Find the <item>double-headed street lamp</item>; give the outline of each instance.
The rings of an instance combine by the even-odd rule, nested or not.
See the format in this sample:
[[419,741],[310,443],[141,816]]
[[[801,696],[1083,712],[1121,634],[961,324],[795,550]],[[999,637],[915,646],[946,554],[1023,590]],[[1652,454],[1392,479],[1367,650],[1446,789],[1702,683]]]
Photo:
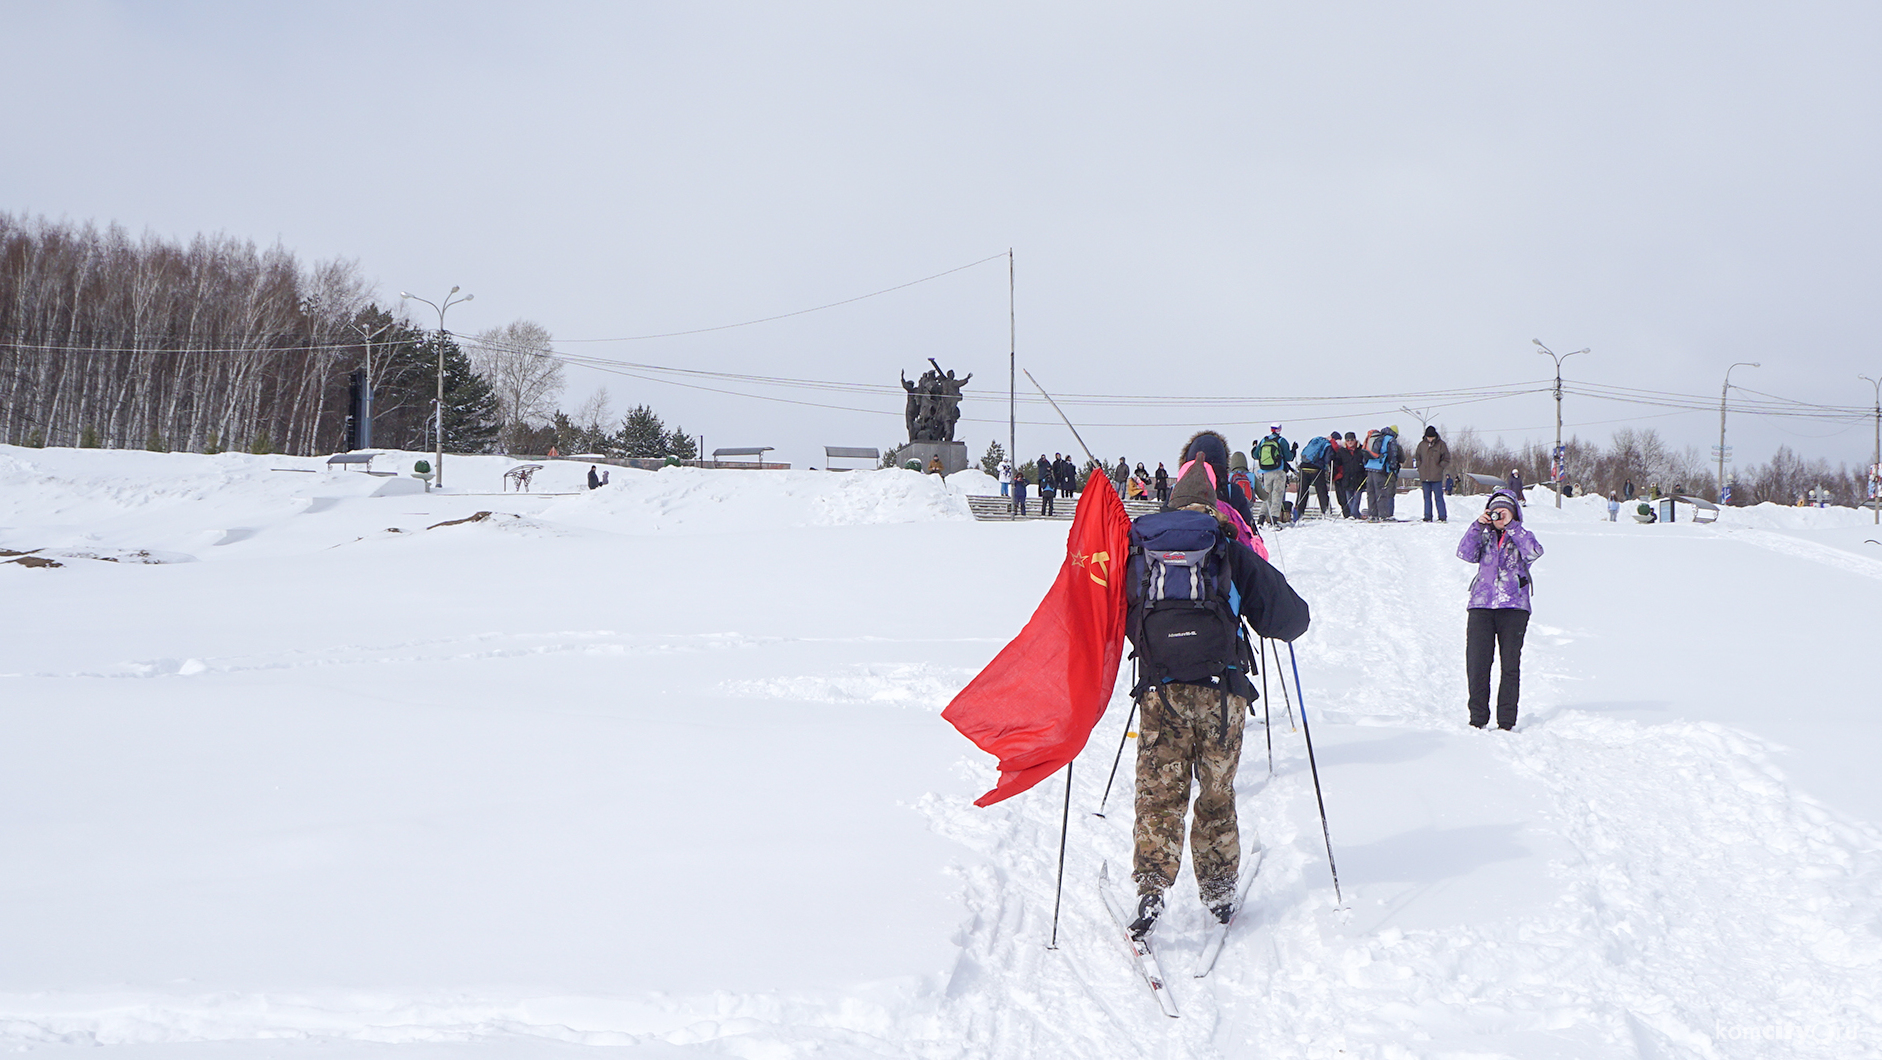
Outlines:
[[1718,477],[1716,498],[1720,504],[1725,502],[1726,483],[1724,469],[1727,451],[1726,446],[1726,423],[1727,401],[1730,385],[1729,379],[1732,370],[1740,366],[1761,367],[1760,362],[1737,362],[1728,367],[1721,393],[1721,430],[1718,451]]
[[444,389],[444,351],[447,334],[444,324],[445,312],[453,305],[473,300],[474,295],[467,294],[459,298],[454,298],[461,287],[453,286],[442,305],[406,292],[401,292],[401,299],[417,300],[431,306],[439,315],[439,330],[437,380],[437,393],[435,406],[436,450],[435,482],[441,489],[443,485],[442,416]]
[[1561,439],[1562,421],[1561,409],[1562,391],[1561,365],[1568,357],[1591,352],[1589,348],[1566,354],[1557,355],[1537,339],[1531,340],[1541,351],[1555,360],[1556,372],[1553,391],[1557,408],[1555,446],[1552,452],[1552,465],[1551,472],[1554,479],[1555,505],[1558,509],[1562,507],[1562,474],[1566,471]]

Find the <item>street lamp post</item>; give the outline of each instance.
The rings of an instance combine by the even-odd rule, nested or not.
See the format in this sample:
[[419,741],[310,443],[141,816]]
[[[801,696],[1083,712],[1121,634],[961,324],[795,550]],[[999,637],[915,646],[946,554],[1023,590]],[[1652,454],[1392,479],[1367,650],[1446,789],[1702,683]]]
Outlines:
[[1556,372],[1553,390],[1556,406],[1556,423],[1555,446],[1551,454],[1551,473],[1554,478],[1555,506],[1559,509],[1562,505],[1562,488],[1561,473],[1565,470],[1562,459],[1562,388],[1561,365],[1568,357],[1591,352],[1590,347],[1567,354],[1557,355],[1537,339],[1531,340],[1539,348],[1541,353],[1549,355],[1555,362]]
[[358,445],[362,449],[372,449],[373,390],[372,377],[372,356],[373,344],[389,325],[385,325],[370,332],[360,326],[356,320],[348,320],[348,326],[361,336],[366,353],[364,378],[361,394],[360,420],[357,432]]
[[[1876,387],[1875,404],[1875,446],[1871,470],[1872,475],[1882,473],[1882,380],[1860,375],[1859,379],[1870,382]],[[1878,491],[1878,495],[1873,499],[1876,525],[1882,525],[1882,491]]]
[[461,288],[453,285],[442,305],[401,291],[401,299],[417,300],[431,306],[439,315],[439,330],[437,381],[437,392],[435,401],[436,461],[434,472],[436,485],[443,488],[442,415],[444,388],[444,348],[447,335],[444,324],[446,310],[454,305],[473,300],[474,295],[467,294],[459,298],[452,298]]
[[1726,431],[1727,397],[1730,385],[1729,378],[1732,370],[1738,366],[1761,367],[1760,362],[1737,362],[1728,367],[1721,393],[1721,429],[1718,450],[1718,477],[1716,499],[1723,504],[1726,486],[1724,467],[1726,456]]

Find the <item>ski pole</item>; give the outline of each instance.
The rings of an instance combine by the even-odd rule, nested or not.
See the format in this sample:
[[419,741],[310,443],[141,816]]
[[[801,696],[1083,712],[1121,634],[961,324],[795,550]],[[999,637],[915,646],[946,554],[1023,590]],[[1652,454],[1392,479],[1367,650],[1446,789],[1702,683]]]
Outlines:
[[1108,802],[1108,796],[1114,782],[1116,773],[1121,762],[1121,757],[1125,744],[1129,737],[1137,706],[1135,700],[1133,700],[1114,760],[1113,766],[1104,791],[1099,810],[1094,813],[1095,817],[1105,818],[1105,807]]
[[[1285,673],[1278,675],[1278,680],[1283,692],[1290,724],[1290,731],[1298,731],[1295,723],[1291,706],[1291,699],[1288,695],[1285,677]],[[1268,651],[1270,647],[1269,638],[1263,638],[1263,657],[1265,662]],[[1274,665],[1278,667],[1279,659],[1278,649],[1273,649]]]
[[[1273,776],[1273,760],[1271,716],[1268,707],[1267,663],[1265,650],[1263,651],[1260,667],[1262,682],[1262,690],[1261,697],[1263,706],[1264,734],[1266,738],[1270,777]],[[1265,638],[1261,638],[1263,644],[1265,649]]]
[[[1329,859],[1329,866],[1336,893],[1336,899],[1343,904],[1343,898],[1337,876],[1337,869],[1331,847],[1330,836],[1322,792],[1306,717],[1303,692],[1303,705],[1301,713],[1301,720],[1315,788],[1316,798],[1323,827],[1323,835]],[[1295,675],[1296,689],[1300,687],[1297,656],[1290,640],[1289,645],[1290,661]]]
[[1062,816],[1061,844],[1059,854],[1057,883],[1055,889],[1055,902],[1051,936],[1051,941],[1047,949],[1056,950],[1057,933],[1060,911],[1069,824],[1069,806],[1071,799],[1073,762],[1068,761],[1066,765],[1065,795]]

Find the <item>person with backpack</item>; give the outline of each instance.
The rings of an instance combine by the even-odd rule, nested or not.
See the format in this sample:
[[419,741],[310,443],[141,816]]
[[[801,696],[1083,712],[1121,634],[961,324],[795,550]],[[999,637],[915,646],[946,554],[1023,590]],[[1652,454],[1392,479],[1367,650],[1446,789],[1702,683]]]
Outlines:
[[1271,424],[1269,434],[1255,441],[1250,451],[1254,469],[1260,476],[1260,491],[1264,502],[1262,518],[1279,527],[1284,510],[1287,474],[1297,453],[1297,447],[1293,446],[1280,434],[1281,424]]
[[1239,492],[1252,512],[1255,501],[1264,499],[1259,491],[1259,483],[1250,476],[1246,455],[1238,451],[1231,454],[1229,462],[1229,480],[1231,492]]
[[1451,459],[1448,445],[1442,440],[1436,427],[1427,425],[1414,453],[1424,501],[1424,522],[1432,522],[1433,498],[1436,499],[1437,521],[1448,522],[1444,487],[1447,476],[1446,471]]
[[1039,470],[1039,483],[1040,511],[1042,516],[1051,518],[1054,514],[1054,505],[1057,489],[1055,465],[1041,453],[1036,463]]
[[1371,507],[1370,520],[1376,522],[1390,520],[1394,516],[1397,472],[1403,457],[1398,445],[1396,427],[1389,426],[1376,431],[1369,431],[1366,440],[1366,451],[1368,458],[1365,463],[1367,489]]
[[1164,464],[1161,461],[1154,475],[1154,485],[1156,501],[1161,505],[1167,504],[1170,494],[1170,477]]
[[1360,519],[1361,507],[1360,498],[1365,485],[1366,477],[1365,465],[1368,455],[1354,432],[1348,431],[1344,437],[1344,443],[1337,454],[1339,462],[1341,481],[1341,501],[1344,514],[1347,518]]
[[1191,858],[1202,903],[1216,921],[1225,924],[1233,917],[1242,855],[1234,785],[1247,709],[1257,695],[1250,679],[1254,653],[1241,624],[1245,618],[1259,636],[1291,641],[1308,630],[1311,610],[1276,569],[1236,539],[1227,507],[1227,441],[1207,430],[1186,444],[1168,508],[1133,521],[1127,577],[1128,629],[1138,676],[1132,691],[1139,711],[1132,877],[1138,893],[1137,917],[1128,928],[1140,940],[1155,929],[1181,862],[1192,776],[1200,786],[1190,830]]
[[1493,654],[1500,657],[1501,672],[1498,684],[1496,718],[1499,730],[1513,730],[1518,716],[1521,652],[1531,609],[1530,565],[1544,553],[1541,545],[1523,524],[1520,503],[1512,490],[1500,488],[1492,492],[1483,513],[1470,524],[1457,549],[1458,559],[1478,564],[1478,571],[1471,584],[1468,605],[1466,660],[1469,724],[1484,729],[1490,718],[1490,668]]
[[1333,456],[1332,450],[1337,445],[1338,431],[1328,436],[1314,436],[1300,451],[1298,469],[1299,477],[1293,522],[1297,523],[1305,510],[1310,488],[1317,492],[1322,517],[1326,516],[1330,507],[1328,498]]

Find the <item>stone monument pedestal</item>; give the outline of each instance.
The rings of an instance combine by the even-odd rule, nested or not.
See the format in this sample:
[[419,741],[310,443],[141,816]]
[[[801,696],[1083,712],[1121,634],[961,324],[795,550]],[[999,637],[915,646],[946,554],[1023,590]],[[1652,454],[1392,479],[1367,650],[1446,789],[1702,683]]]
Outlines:
[[895,466],[904,468],[910,460],[918,461],[925,472],[932,458],[939,458],[944,476],[965,470],[970,466],[965,441],[947,441],[929,442],[925,441],[907,443],[894,451]]

